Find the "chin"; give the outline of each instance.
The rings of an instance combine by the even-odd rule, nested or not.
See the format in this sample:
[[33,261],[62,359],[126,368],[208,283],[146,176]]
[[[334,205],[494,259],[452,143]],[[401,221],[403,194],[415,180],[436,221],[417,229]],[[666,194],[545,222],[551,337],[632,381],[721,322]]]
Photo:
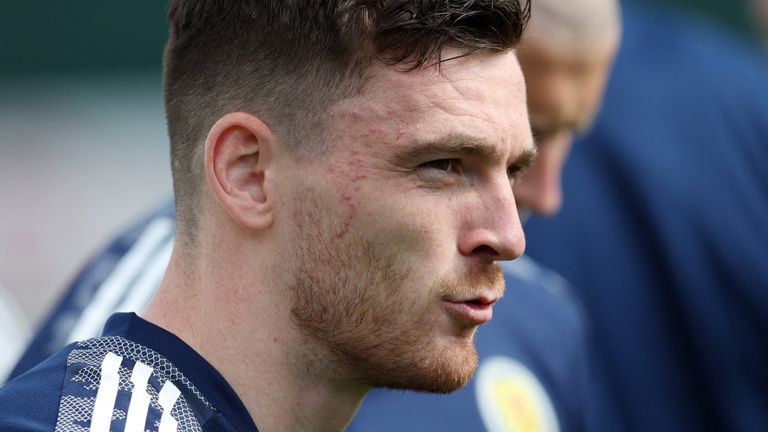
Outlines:
[[[402,364],[398,374],[386,376],[377,376],[378,380],[374,381],[374,386],[402,390],[408,390],[420,392],[444,394],[454,392],[468,383],[476,371],[478,364],[478,356],[472,338],[461,338],[442,348],[419,353],[410,365]],[[402,357],[398,363],[406,363],[406,359]]]

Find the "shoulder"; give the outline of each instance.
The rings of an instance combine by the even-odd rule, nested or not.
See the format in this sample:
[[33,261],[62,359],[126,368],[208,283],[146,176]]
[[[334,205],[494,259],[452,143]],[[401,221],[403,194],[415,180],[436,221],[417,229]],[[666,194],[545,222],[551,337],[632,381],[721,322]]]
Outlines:
[[[585,323],[585,314],[579,301],[572,291],[570,284],[564,278],[554,271],[544,267],[528,256],[524,255],[514,261],[500,263],[504,274],[506,289],[505,296],[499,306],[502,311],[510,311],[507,315],[514,314],[513,319],[524,320],[532,327],[541,328],[542,325],[570,333],[574,330],[581,330]],[[502,315],[502,319],[511,318]]]
[[176,366],[164,356],[149,348],[120,336],[107,336],[78,343],[67,356],[67,364],[58,416],[58,425],[67,430],[89,424],[92,429],[101,424],[100,430],[131,430],[140,425],[143,430],[145,424],[160,425],[160,430],[173,425],[173,430],[196,431],[202,430],[195,412],[205,412],[209,418],[213,410],[208,402]]
[[577,385],[588,367],[587,359],[590,341],[589,325],[586,313],[565,279],[553,271],[542,266],[526,255],[515,261],[502,263],[506,286],[505,295],[494,307],[494,316],[492,321],[479,330],[478,341],[481,357],[508,353],[535,374],[550,379],[557,376],[551,383],[551,387],[563,389]]
[[536,406],[540,424],[559,424],[559,430],[582,430],[588,419],[591,389],[590,334],[586,314],[568,282],[557,273],[539,264],[527,256],[523,256],[514,261],[501,263],[505,278],[506,290],[504,297],[494,308],[494,319],[478,331],[478,348],[480,363],[474,385],[478,404],[486,424],[502,424],[500,418],[507,408],[500,408],[497,392],[501,389],[510,393],[507,399],[523,406]]
[[71,345],[29,371],[8,383],[0,389],[0,431],[51,431],[55,428],[67,366],[66,358],[75,345]]
[[38,366],[8,383],[0,392],[0,430],[5,431],[98,430],[144,430],[146,425],[152,425],[149,430],[203,431],[200,418],[208,420],[214,417],[215,411],[208,401],[174,364],[153,350],[119,336],[108,336],[75,343]]

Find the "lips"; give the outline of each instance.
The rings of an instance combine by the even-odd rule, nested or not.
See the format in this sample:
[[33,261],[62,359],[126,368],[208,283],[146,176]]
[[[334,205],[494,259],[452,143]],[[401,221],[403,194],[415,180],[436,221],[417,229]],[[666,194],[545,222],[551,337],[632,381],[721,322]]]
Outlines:
[[486,296],[479,296],[474,298],[466,300],[456,299],[444,299],[443,304],[447,312],[459,320],[468,324],[475,325],[480,325],[491,320],[493,312],[492,306],[498,298]]

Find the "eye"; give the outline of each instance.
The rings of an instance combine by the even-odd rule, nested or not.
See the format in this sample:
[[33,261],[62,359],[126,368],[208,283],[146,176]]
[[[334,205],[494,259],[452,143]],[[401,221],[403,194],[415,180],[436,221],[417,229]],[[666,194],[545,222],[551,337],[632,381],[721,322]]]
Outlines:
[[430,161],[420,165],[419,168],[431,170],[440,171],[447,173],[455,172],[456,173],[460,173],[461,171],[460,161],[456,159],[440,159],[438,160]]
[[524,176],[530,166],[526,166],[528,165],[523,166],[515,164],[507,167],[507,175],[509,179],[511,185],[513,186]]

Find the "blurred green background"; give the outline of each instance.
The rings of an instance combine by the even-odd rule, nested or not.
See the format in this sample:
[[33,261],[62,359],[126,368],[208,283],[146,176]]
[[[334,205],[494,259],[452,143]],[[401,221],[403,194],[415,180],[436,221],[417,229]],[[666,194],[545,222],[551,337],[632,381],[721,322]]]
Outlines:
[[142,0],[137,1],[119,0],[102,1],[88,0],[71,0],[62,2],[51,1],[5,2],[0,19],[0,76],[37,74],[50,75],[72,75],[86,72],[115,73],[125,74],[135,71],[159,71],[164,41],[167,35],[165,17],[166,2]]
[[[166,0],[113,1],[72,0],[64,2],[6,2],[0,15],[0,76],[39,74],[68,75],[82,73],[128,73],[132,71],[159,72],[162,49],[166,35],[165,14]],[[751,37],[754,33],[747,2],[743,0],[634,0],[629,3],[645,3],[660,7],[689,11],[711,20],[719,22],[736,32]]]

